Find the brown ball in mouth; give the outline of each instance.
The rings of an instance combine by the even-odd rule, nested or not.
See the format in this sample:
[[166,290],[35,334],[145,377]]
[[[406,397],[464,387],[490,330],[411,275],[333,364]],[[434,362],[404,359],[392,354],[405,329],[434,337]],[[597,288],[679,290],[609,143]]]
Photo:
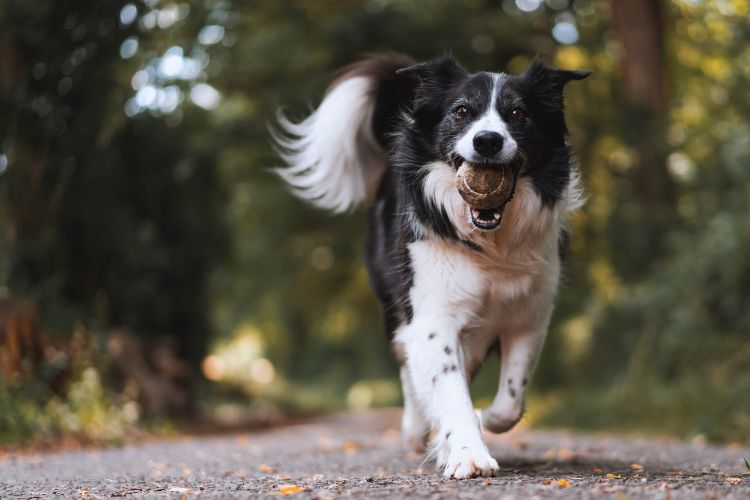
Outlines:
[[477,165],[464,162],[462,166],[458,169],[456,177],[459,194],[469,206],[480,209],[490,209],[498,207],[506,203],[512,196],[515,182],[512,170],[509,166],[497,165]]

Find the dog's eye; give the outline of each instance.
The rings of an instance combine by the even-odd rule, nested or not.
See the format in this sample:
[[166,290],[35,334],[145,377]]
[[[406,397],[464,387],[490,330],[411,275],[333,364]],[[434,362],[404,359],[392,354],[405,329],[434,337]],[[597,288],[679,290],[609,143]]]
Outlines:
[[526,114],[522,109],[518,108],[517,108],[513,110],[511,114],[513,119],[518,121],[522,121],[526,118]]
[[462,105],[455,108],[452,113],[456,118],[463,119],[467,117],[469,113],[468,108]]

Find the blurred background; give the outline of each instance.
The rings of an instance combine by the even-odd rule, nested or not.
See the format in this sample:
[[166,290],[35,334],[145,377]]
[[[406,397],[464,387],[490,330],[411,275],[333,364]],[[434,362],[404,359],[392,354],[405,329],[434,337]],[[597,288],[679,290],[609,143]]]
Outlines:
[[[572,244],[553,325],[532,388],[525,425],[663,433],[689,438],[748,443],[750,436],[750,0],[320,0],[200,0],[86,1],[6,0],[0,3],[0,443],[16,446],[68,440],[119,443],[140,432],[176,432],[194,425],[225,426],[274,421],[293,415],[400,404],[397,370],[382,331],[380,313],[363,265],[364,210],[332,218],[292,198],[268,169],[276,164],[266,128],[279,104],[293,117],[301,117],[318,102],[336,70],[369,52],[398,51],[425,60],[451,51],[468,69],[521,72],[536,53],[563,69],[592,68],[594,76],[567,88],[567,109],[572,142],[588,194],[588,204],[574,216]],[[498,361],[491,361],[471,387],[477,404],[489,401],[496,387]]]

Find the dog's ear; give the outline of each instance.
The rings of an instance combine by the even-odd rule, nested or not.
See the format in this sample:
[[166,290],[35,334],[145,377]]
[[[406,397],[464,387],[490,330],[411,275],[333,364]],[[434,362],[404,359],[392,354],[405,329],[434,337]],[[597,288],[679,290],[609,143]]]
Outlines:
[[572,80],[582,80],[590,75],[592,71],[580,70],[563,70],[545,65],[539,57],[536,57],[529,67],[520,76],[526,90],[531,95],[546,107],[556,109],[562,109],[563,105],[563,90],[565,85]]
[[466,70],[451,56],[446,56],[439,59],[406,67],[396,71],[397,75],[410,79],[415,87],[415,103],[417,107],[424,104],[435,97],[443,94],[458,84],[464,81],[468,76]]
[[446,56],[432,61],[417,64],[400,69],[396,73],[400,75],[415,77],[420,84],[441,87],[452,85],[465,79],[467,75],[466,70],[451,56]]

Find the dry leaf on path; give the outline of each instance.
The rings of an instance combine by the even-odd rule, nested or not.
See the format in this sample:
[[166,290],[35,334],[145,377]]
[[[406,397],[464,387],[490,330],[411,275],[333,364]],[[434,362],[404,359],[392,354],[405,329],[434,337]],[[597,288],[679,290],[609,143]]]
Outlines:
[[570,484],[570,482],[568,480],[564,479],[560,479],[556,481],[557,485],[564,488],[564,487],[568,487]]
[[261,464],[259,467],[259,471],[265,473],[273,473],[277,471],[278,470],[274,467],[270,466],[266,464]]
[[637,471],[643,470],[643,466],[641,464],[637,463],[633,463],[628,467],[632,470]]
[[278,487],[280,495],[292,495],[304,491],[303,487],[296,485],[289,484],[287,485],[281,485]]

